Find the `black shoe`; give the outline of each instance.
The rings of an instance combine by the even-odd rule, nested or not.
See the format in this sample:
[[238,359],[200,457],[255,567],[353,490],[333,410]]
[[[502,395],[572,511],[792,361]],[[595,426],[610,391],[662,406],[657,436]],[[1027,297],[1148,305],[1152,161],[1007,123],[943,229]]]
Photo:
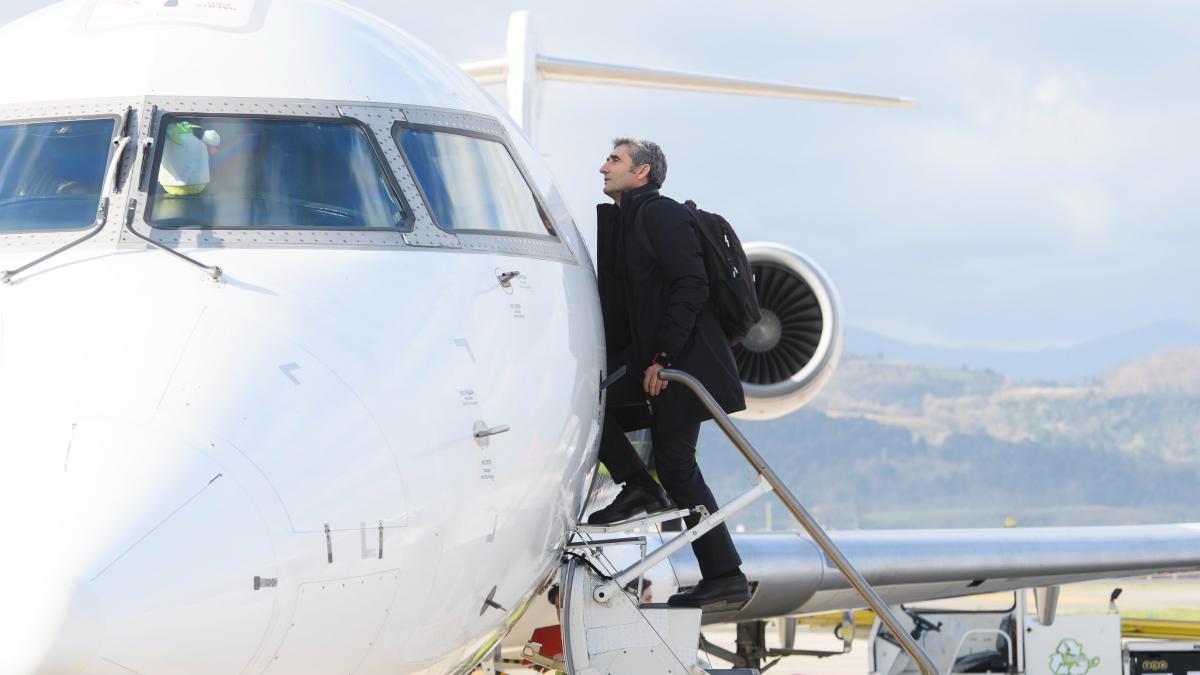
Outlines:
[[644,511],[650,514],[671,508],[671,504],[664,490],[656,484],[651,490],[637,485],[627,484],[610,505],[591,514],[588,519],[588,525],[607,525],[625,520]]
[[740,573],[736,576],[711,579],[703,579],[694,587],[688,591],[672,595],[668,601],[668,605],[676,607],[690,607],[709,608],[717,605],[734,604],[739,605],[749,601],[751,597],[747,577]]

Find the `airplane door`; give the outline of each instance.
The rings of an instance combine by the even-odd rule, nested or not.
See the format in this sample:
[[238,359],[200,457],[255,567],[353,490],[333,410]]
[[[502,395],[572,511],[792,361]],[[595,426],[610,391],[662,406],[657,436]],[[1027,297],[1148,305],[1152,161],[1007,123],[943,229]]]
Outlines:
[[[570,386],[558,393],[558,380],[571,381],[572,375],[560,351],[566,352],[566,338],[555,324],[556,299],[543,297],[543,284],[560,283],[554,262],[500,255],[474,257],[475,268],[465,272],[474,296],[463,296],[459,311],[471,313],[463,335],[452,338],[456,362],[468,361],[472,367],[456,369],[453,383],[459,402],[458,424],[471,420],[457,484],[456,513],[450,522],[435,586],[445,598],[464,598],[463,616],[471,617],[467,623],[448,624],[431,639],[454,639],[457,634],[469,635],[480,626],[490,625],[516,607],[526,589],[518,571],[539,564],[536,556],[546,549],[538,534],[549,531],[543,493],[554,493],[559,474],[545,456],[558,446],[563,430],[554,430],[554,420],[570,417],[561,411],[547,408],[545,398],[556,398],[565,409],[571,397]],[[480,556],[509,562],[500,568],[477,564]],[[545,490],[530,491],[529,486],[548,483]],[[535,528],[531,547],[530,528]]]

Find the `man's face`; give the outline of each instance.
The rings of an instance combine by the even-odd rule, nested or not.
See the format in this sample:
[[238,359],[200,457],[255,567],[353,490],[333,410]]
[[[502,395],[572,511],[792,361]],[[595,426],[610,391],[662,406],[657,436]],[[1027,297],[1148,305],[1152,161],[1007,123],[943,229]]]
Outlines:
[[627,144],[615,147],[599,170],[604,179],[603,192],[610,197],[614,198],[626,190],[647,185],[650,167],[647,163],[634,168]]

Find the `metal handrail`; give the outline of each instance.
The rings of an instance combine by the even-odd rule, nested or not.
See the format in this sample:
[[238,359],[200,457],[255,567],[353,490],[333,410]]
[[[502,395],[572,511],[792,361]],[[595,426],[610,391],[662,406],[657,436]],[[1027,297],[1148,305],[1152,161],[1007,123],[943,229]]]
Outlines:
[[765,479],[809,535],[871,607],[900,643],[905,652],[913,659],[924,675],[940,675],[937,668],[912,637],[901,625],[891,609],[866,580],[853,566],[828,535],[793,494],[787,486],[732,423],[730,419],[703,385],[690,374],[674,369],[659,370],[658,377],[669,382],[678,382],[688,387],[706,407],[716,423],[747,460]]
[[597,601],[606,602],[608,597],[631,581],[640,577],[648,570],[654,567],[688,544],[695,541],[745,508],[761,496],[772,491],[769,483],[759,479],[751,489],[731,501],[714,513],[701,519],[695,526],[691,527],[655,550],[643,560],[616,574],[609,583],[597,587],[595,594]]

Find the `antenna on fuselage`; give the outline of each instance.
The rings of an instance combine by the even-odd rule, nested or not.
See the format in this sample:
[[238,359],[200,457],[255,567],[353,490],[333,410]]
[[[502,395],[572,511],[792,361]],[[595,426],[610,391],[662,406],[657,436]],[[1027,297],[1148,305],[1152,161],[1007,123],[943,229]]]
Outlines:
[[536,125],[546,79],[582,83],[650,87],[654,88],[797,99],[814,101],[898,107],[914,107],[918,103],[912,98],[883,96],[723,76],[599,63],[548,56],[540,53],[540,41],[527,11],[518,11],[510,15],[505,57],[463,64],[462,68],[482,85],[505,83],[507,109],[532,141],[535,137]]

